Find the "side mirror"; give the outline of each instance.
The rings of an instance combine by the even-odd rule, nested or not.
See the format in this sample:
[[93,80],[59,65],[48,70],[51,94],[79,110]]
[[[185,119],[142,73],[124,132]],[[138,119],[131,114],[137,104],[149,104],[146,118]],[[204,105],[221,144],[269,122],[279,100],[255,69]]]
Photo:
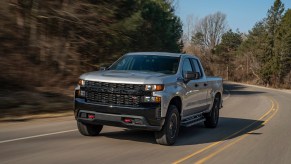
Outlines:
[[108,68],[106,67],[101,67],[100,66],[99,71],[104,71]]
[[200,76],[199,72],[194,72],[188,71],[187,73],[186,71],[184,78],[187,80],[193,80],[201,78],[200,77]]

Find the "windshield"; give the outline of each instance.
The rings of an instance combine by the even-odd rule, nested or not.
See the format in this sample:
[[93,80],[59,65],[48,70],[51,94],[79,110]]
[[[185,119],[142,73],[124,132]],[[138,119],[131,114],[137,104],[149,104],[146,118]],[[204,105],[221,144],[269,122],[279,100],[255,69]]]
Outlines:
[[127,70],[142,71],[157,72],[167,74],[175,74],[177,71],[179,63],[180,57],[163,56],[147,55],[126,55],[121,58],[108,69],[111,70]]

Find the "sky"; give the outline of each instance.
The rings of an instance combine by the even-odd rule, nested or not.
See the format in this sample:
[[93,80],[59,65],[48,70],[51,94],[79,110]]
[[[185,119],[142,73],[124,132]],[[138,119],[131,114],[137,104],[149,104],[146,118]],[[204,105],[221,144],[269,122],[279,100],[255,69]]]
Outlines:
[[[222,13],[226,14],[226,18],[229,28],[235,31],[237,28],[241,32],[247,33],[255,24],[257,22],[261,20],[266,17],[268,9],[274,4],[274,0],[178,0],[177,2],[178,4],[176,9],[176,13],[181,19],[183,23],[185,29],[186,20],[188,16],[192,16],[195,24],[195,20],[203,18],[207,15],[212,14],[218,11],[222,12]],[[285,7],[285,10],[291,7],[291,0],[281,0]]]

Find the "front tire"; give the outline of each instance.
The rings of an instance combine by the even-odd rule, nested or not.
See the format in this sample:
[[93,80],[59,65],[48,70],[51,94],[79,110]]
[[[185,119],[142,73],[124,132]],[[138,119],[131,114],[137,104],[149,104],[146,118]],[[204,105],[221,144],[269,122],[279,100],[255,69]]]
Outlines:
[[79,121],[77,121],[77,126],[80,133],[85,136],[95,136],[99,135],[99,134],[101,131],[103,127],[103,125],[98,125],[86,124]]
[[216,128],[218,123],[219,117],[219,113],[220,99],[217,95],[214,100],[214,102],[211,112],[206,114],[207,115],[204,115],[206,119],[206,121],[204,121],[204,125],[208,128]]
[[177,107],[174,105],[170,105],[168,109],[167,117],[166,118],[165,123],[161,131],[155,132],[155,136],[156,140],[157,143],[163,145],[173,145],[175,142],[179,132],[180,124],[180,116]]

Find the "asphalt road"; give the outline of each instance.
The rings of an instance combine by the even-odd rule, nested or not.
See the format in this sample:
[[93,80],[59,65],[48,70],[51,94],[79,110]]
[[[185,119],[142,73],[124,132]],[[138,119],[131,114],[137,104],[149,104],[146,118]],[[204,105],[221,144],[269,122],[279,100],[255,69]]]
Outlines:
[[174,146],[162,146],[155,143],[154,137],[152,132],[131,130],[120,128],[105,126],[100,136],[94,137],[85,137],[80,135],[76,129],[76,123],[73,117],[64,117],[47,119],[25,120],[21,120],[17,122],[4,122],[0,123],[0,164],[9,163],[14,164],[18,163],[25,164],[39,163],[43,164],[48,163],[66,163],[70,164],[75,163],[149,163],[233,163],[243,163],[250,164],[265,163],[275,164],[282,163],[291,164],[291,92],[228,83],[225,86],[226,92],[224,96],[224,106],[220,112],[219,126],[215,129],[207,129],[201,124],[188,128],[182,128],[179,134],[179,138]]

